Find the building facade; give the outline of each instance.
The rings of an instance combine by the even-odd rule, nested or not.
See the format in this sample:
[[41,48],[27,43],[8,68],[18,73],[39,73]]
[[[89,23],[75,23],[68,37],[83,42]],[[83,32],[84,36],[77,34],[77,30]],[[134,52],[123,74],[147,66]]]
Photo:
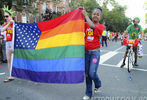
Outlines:
[[[56,0],[56,3],[55,0],[45,1],[47,2],[40,2],[42,3],[38,2],[42,0],[35,0],[37,1],[33,3],[32,6],[33,8],[37,8],[38,9],[37,12],[39,13],[35,14],[28,13],[22,12],[15,12],[15,19],[17,22],[28,23],[39,22],[43,21],[43,17],[45,13],[46,15],[46,10],[48,10],[52,13],[49,14],[53,14],[53,13],[55,14],[59,12],[63,14],[67,13],[70,11],[69,2],[70,4],[71,0]],[[15,9],[15,8],[16,4],[12,4],[15,5],[15,6],[12,7]],[[41,4],[38,4],[39,3]]]

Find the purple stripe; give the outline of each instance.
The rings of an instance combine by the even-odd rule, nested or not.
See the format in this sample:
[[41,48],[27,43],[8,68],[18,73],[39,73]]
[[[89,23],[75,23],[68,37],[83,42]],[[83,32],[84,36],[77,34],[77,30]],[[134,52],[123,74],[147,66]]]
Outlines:
[[72,83],[80,83],[84,81],[84,71],[65,71],[49,72],[38,72],[32,71],[21,69],[16,68],[12,68],[12,76],[19,78],[33,81],[37,82],[46,83],[67,83],[65,84]]

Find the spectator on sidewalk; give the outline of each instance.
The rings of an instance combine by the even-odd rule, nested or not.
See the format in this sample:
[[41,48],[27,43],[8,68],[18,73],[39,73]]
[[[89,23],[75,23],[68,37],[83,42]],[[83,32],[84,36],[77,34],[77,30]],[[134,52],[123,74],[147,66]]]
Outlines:
[[2,46],[2,42],[3,36],[1,35],[2,23],[1,21],[0,23],[0,65],[2,63],[3,59]]
[[[1,33],[1,37],[2,41],[1,39],[2,49],[2,54],[3,56],[2,63],[7,63],[6,52],[6,31],[2,32]],[[2,30],[3,26],[3,24],[1,27]]]
[[107,37],[106,30],[104,30],[102,34],[102,48],[104,45],[104,41],[105,43],[106,48],[107,46]]

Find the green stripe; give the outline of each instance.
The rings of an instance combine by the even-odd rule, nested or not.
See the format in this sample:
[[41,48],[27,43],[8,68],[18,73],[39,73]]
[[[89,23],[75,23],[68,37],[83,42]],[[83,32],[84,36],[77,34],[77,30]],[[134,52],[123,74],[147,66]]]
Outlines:
[[58,47],[43,49],[34,50],[33,48],[33,50],[27,49],[15,49],[14,52],[14,58],[20,58],[30,60],[43,60],[54,59],[69,58],[79,58],[84,57],[84,45],[69,45],[71,46]]

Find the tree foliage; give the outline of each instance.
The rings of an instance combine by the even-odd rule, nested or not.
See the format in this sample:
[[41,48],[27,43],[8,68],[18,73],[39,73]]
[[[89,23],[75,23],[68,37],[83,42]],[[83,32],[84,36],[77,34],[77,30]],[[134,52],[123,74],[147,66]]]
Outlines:
[[91,16],[91,13],[94,8],[96,8],[100,7],[98,3],[97,4],[96,0],[71,0],[71,3],[69,4],[70,6],[71,11],[72,10],[82,7],[84,7],[88,13],[89,16]]
[[147,28],[145,28],[144,31],[145,34],[147,34]]
[[126,17],[125,14],[125,12],[126,8],[117,4],[116,4],[114,8],[110,11],[108,9],[103,7],[103,17],[102,22],[105,22],[106,28],[106,29],[112,31],[117,32],[121,31],[119,32],[123,32],[130,23],[131,25],[131,19]]
[[[71,0],[74,2],[71,2],[70,7],[73,9],[75,9],[79,7],[84,7],[88,13],[88,14],[91,19],[91,14],[93,9],[96,8],[100,7],[101,4],[103,12],[103,17],[101,21],[99,22],[103,24],[104,22],[106,26],[106,28],[107,30],[115,32],[123,32],[130,23],[131,25],[131,21],[133,21],[129,18],[125,16],[125,10],[128,9],[124,6],[119,5],[115,0]],[[112,7],[113,5],[113,9],[110,11],[107,6],[109,5],[110,3]],[[77,5],[76,6],[77,1],[79,1]]]
[[[144,9],[147,10],[147,2],[145,2],[144,5]],[[147,12],[145,15],[145,22],[147,25]]]
[[145,15],[145,22],[147,25],[147,12]]

